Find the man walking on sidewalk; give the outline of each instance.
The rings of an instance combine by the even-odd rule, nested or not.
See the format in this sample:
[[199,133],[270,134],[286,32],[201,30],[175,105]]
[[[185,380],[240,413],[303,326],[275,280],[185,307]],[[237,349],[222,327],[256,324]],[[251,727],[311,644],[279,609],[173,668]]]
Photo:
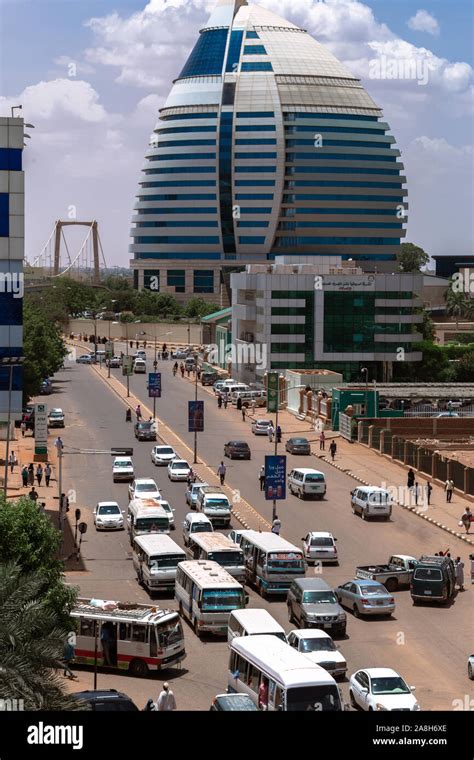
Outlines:
[[332,462],[334,462],[335,456],[337,449],[337,445],[335,441],[333,440],[330,445],[329,449],[331,456]]
[[42,463],[39,463],[36,470],[36,476],[39,488],[41,485],[43,474],[43,468],[41,464]]
[[452,500],[452,496],[454,488],[454,483],[452,479],[447,479],[445,485],[446,495],[446,499],[447,503],[451,503]]
[[262,465],[259,475],[260,488],[260,492],[265,490],[265,467],[266,466]]
[[9,456],[9,460],[10,470],[12,474],[14,472],[14,468],[17,463],[17,459],[15,453],[12,451]]
[[461,518],[460,524],[462,524],[466,530],[466,534],[469,534],[472,518],[472,514],[469,506],[467,506]]
[[219,475],[220,479],[220,485],[223,486],[225,481],[226,467],[223,461],[222,460],[217,470],[217,474]]
[[33,486],[34,484],[34,466],[32,462],[28,467],[28,485]]
[[321,431],[319,438],[320,446],[320,450],[324,451],[325,449],[325,435],[324,431]]
[[44,471],[46,486],[49,487],[50,480],[51,476],[51,467],[49,463],[46,463],[46,467],[45,465]]
[[24,465],[21,471],[22,480],[22,484],[25,489],[28,485],[28,469],[26,465]]
[[430,505],[431,494],[433,489],[431,484],[429,480],[426,485],[426,489],[427,505]]

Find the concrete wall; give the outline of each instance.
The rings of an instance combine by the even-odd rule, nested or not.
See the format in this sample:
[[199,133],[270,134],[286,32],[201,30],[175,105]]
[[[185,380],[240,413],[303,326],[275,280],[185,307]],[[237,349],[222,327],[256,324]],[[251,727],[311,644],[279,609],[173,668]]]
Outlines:
[[[139,337],[140,341],[146,340],[152,342],[155,335],[159,343],[166,342],[169,346],[173,343],[202,343],[201,333],[202,329],[200,324],[190,324],[188,333],[188,323],[184,322],[176,323],[163,322],[138,324],[134,323],[119,323],[115,324],[105,320],[97,320],[97,336],[109,338],[109,327],[112,339],[135,340],[138,332],[145,331],[148,335]],[[89,335],[94,335],[94,320],[82,319],[74,319],[69,321],[65,329],[66,334],[74,333],[74,335],[81,333]],[[171,332],[170,336],[165,334]]]

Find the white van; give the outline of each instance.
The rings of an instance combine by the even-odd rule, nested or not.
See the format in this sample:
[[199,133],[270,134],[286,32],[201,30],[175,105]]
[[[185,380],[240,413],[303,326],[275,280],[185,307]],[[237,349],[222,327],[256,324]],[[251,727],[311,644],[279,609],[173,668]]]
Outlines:
[[202,486],[198,492],[196,500],[196,509],[200,511],[209,518],[214,525],[218,525],[224,527],[230,526],[232,509],[231,504],[227,496],[218,487],[212,486]]
[[207,560],[216,562],[227,570],[227,572],[243,584],[245,580],[246,573],[245,569],[243,552],[239,546],[231,541],[228,537],[219,532],[195,533],[190,537],[190,544],[187,550],[188,558],[194,560]]
[[229,617],[227,639],[229,644],[235,637],[241,637],[251,635],[274,635],[287,644],[287,638],[283,628],[271,615],[266,609],[244,609],[242,610],[234,610]]
[[136,498],[129,502],[127,518],[130,541],[133,544],[134,539],[139,535],[153,533],[170,533],[170,523],[168,515],[164,508],[154,499],[140,499]]
[[138,358],[134,361],[133,369],[135,374],[142,373],[142,374],[146,373],[146,362],[144,359]]
[[241,383],[235,383],[233,384],[226,384],[221,388],[220,393],[223,394],[227,394],[227,398],[231,400],[232,394],[238,392],[246,392],[250,391],[250,387],[248,385]]
[[177,565],[186,559],[185,552],[167,535],[149,534],[139,536],[133,541],[132,556],[133,563],[137,576],[137,580],[150,592],[162,589],[174,589]]
[[313,496],[322,500],[326,492],[326,482],[324,473],[311,468],[294,468],[289,474],[287,479],[289,492],[303,499],[307,496]]
[[203,513],[197,513],[191,512],[187,514],[183,524],[183,538],[185,546],[189,546],[190,537],[195,533],[213,532],[214,529],[211,521]]
[[360,514],[363,520],[373,517],[383,517],[387,521],[390,519],[392,510],[392,497],[388,491],[379,487],[371,486],[362,486],[355,489],[351,492],[351,506],[353,514]]
[[249,389],[244,391],[234,391],[231,395],[231,401],[232,405],[237,405],[239,398],[241,401],[243,406],[247,407],[251,405],[253,400],[255,400],[257,406],[265,406],[266,402],[266,392],[262,390],[251,390]]

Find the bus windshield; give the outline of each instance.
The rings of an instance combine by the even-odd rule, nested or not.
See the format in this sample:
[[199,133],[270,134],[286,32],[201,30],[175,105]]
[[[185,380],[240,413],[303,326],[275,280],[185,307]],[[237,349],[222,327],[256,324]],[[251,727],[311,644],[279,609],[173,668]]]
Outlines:
[[150,570],[155,571],[161,569],[165,569],[177,567],[179,562],[183,561],[183,556],[177,555],[166,555],[168,556],[156,557],[149,557],[149,566]]
[[211,509],[229,509],[229,504],[228,499],[225,498],[221,499],[207,499],[205,503],[206,508]]
[[245,606],[243,591],[239,589],[213,589],[203,591],[202,604],[202,609],[207,611],[216,610],[220,611],[237,609]]
[[267,564],[268,570],[271,572],[276,572],[281,573],[281,572],[304,573],[304,564],[302,555],[292,552],[287,552],[285,553],[274,553],[268,555]]
[[161,648],[166,648],[183,640],[183,633],[180,619],[177,620],[162,626],[157,626],[156,632],[157,630],[158,646]]
[[208,559],[214,561],[218,562],[221,566],[232,566],[243,565],[244,562],[243,557],[243,552],[236,550],[234,551],[217,551],[208,553]]
[[286,698],[288,711],[340,711],[342,708],[338,688],[334,685],[313,685],[311,686],[288,689]]
[[165,531],[169,528],[169,522],[167,518],[156,518],[148,517],[146,518],[141,518],[137,519],[136,524],[136,531],[142,533],[152,533],[156,532]]

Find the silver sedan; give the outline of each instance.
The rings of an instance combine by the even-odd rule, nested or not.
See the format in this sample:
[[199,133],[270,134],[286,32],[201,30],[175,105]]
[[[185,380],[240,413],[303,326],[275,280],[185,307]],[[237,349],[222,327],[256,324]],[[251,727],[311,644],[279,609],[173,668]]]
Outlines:
[[395,600],[387,590],[381,583],[375,581],[367,580],[354,579],[335,588],[335,593],[341,605],[352,611],[355,617],[378,615],[381,616],[388,616],[392,615],[395,609]]

